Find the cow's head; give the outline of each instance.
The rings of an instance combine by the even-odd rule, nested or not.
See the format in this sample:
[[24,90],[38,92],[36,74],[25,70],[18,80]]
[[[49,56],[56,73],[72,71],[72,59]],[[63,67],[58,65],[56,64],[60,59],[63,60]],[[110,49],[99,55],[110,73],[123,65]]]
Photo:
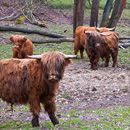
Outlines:
[[102,37],[100,36],[109,36],[113,33],[107,33],[107,35],[104,31],[104,33],[100,33],[96,31],[84,31],[84,32],[86,35],[86,44],[85,45],[88,51],[91,49],[95,49],[100,50],[101,49]]
[[74,58],[75,57],[76,59],[76,56],[66,55],[60,52],[47,52],[45,53],[44,53],[41,55],[28,56],[29,58],[40,59],[41,61],[42,70],[46,79],[52,82],[56,82],[62,79],[65,69],[65,67],[72,63],[71,57],[72,58]]
[[101,40],[99,40],[101,36],[110,36],[112,33],[111,32],[106,34],[104,31],[104,33],[100,33],[96,31],[85,31],[84,29],[84,33],[86,34],[86,40],[87,40],[92,43],[96,42],[94,43],[96,43],[100,41]]
[[11,42],[12,40],[13,46],[13,48],[16,48],[14,49],[19,50],[23,48],[24,44],[27,39],[26,37],[18,35],[13,35],[15,36],[12,36],[9,38]]

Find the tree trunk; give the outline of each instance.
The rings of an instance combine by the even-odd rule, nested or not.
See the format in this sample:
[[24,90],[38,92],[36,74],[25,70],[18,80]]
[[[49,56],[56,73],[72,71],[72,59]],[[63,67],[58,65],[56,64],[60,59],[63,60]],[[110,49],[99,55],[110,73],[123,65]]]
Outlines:
[[120,17],[126,4],[126,0],[122,0],[121,7],[120,6],[120,11],[118,13],[118,21]]
[[54,33],[45,31],[35,30],[31,29],[21,28],[10,26],[0,26],[0,31],[13,31],[18,32],[29,33],[43,35],[48,37],[57,38],[66,38],[66,36],[59,34]]
[[76,27],[81,26],[83,26],[84,13],[86,0],[74,0],[74,4],[73,17],[73,36],[75,36],[75,31]]
[[116,27],[116,25],[119,19],[120,15],[119,16],[120,12],[119,14],[121,8],[122,2],[124,0],[115,0],[115,4],[113,10],[110,20],[108,27]]
[[39,40],[35,39],[37,40],[33,39],[29,39],[34,43],[39,43],[37,44],[48,43],[56,43],[69,42],[74,42],[75,39],[71,38],[55,38],[51,39],[37,39]]
[[113,1],[114,0],[107,0],[107,2],[104,9],[102,20],[100,26],[101,27],[107,27],[108,21],[109,21],[109,17],[112,5]]
[[99,0],[93,0],[92,5],[91,14],[90,23],[90,27],[92,27],[96,26],[97,28],[98,20],[98,14],[99,4]]

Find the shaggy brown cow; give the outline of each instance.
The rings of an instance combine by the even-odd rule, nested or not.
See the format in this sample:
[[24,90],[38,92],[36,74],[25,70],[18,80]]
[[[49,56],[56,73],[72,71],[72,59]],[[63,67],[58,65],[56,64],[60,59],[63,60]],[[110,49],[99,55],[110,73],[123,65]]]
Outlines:
[[98,69],[97,68],[97,66],[100,56],[104,61],[105,59],[105,67],[107,67],[109,63],[110,55],[111,54],[113,62],[113,67],[116,67],[117,63],[118,49],[118,44],[119,36],[117,32],[107,32],[101,33],[94,31],[85,31],[86,37],[85,49],[87,54],[88,54],[89,60],[91,64],[91,68],[94,70]]
[[14,58],[10,59],[0,60],[0,98],[7,102],[7,103],[16,104],[26,104],[28,103],[30,107],[30,111],[32,112],[33,117],[32,122],[32,126],[34,127],[39,126],[39,121],[38,119],[39,113],[41,109],[40,103],[43,105],[45,110],[48,114],[51,120],[54,125],[59,123],[55,115],[56,107],[55,103],[55,99],[56,93],[59,87],[59,83],[63,76],[65,69],[65,67],[73,61],[69,58],[73,58],[75,56],[69,56],[64,54],[60,52],[48,52],[46,53],[41,54],[43,55],[28,56],[31,58],[35,58],[33,59],[18,59]]
[[10,39],[13,43],[13,58],[18,58],[22,59],[23,58],[27,58],[27,55],[33,55],[33,45],[31,41],[25,37],[18,35],[13,35],[15,36],[11,36]]
[[80,49],[80,55],[82,59],[84,58],[83,54],[85,42],[86,36],[84,33],[84,29],[86,31],[97,31],[103,33],[101,32],[106,32],[114,30],[116,28],[108,28],[104,27],[100,28],[92,27],[78,26],[75,31],[75,36],[74,51],[74,55],[78,55],[77,54]]

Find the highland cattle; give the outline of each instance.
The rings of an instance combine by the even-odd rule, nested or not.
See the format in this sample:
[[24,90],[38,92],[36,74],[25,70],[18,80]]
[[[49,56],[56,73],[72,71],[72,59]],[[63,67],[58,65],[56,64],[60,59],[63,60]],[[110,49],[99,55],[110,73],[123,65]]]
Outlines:
[[98,65],[99,58],[103,58],[101,59],[105,60],[105,67],[107,67],[109,63],[110,56],[112,56],[113,64],[112,66],[115,67],[117,66],[118,47],[119,34],[116,32],[106,32],[100,33],[96,31],[84,31],[84,32],[86,36],[85,44],[84,46],[90,62],[91,64],[91,69],[96,70]]
[[86,36],[84,33],[84,29],[86,31],[97,31],[101,33],[104,32],[112,31],[116,28],[110,28],[102,27],[100,28],[92,27],[78,26],[75,31],[75,38],[74,49],[73,47],[74,51],[74,55],[78,55],[77,54],[80,49],[80,55],[82,59],[84,58],[83,54],[84,50],[84,48]]
[[15,36],[12,36],[9,38],[11,42],[12,40],[13,46],[13,58],[18,58],[22,59],[25,58],[29,58],[26,56],[31,55],[33,55],[33,45],[31,41],[25,37],[20,35],[13,35]]
[[35,127],[39,126],[39,119],[38,119],[41,108],[41,104],[43,105],[45,110],[48,114],[50,118],[50,119],[54,125],[59,123],[55,115],[56,108],[55,99],[56,93],[58,90],[60,81],[63,77],[65,69],[65,67],[72,63],[72,62],[71,58],[75,58],[77,56],[65,55],[64,53],[58,52],[47,52],[40,55],[33,55],[28,57],[34,59],[19,59],[15,58],[9,59],[0,60],[0,98],[8,103],[12,104],[29,104],[30,109],[30,113],[31,111],[33,116],[32,121],[32,126]]

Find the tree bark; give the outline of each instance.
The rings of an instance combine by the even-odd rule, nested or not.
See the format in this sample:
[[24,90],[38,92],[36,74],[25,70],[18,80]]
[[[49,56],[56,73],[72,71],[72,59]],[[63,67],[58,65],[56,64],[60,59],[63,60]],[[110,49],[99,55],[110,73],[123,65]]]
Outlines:
[[76,40],[72,38],[54,38],[52,39],[41,39],[39,40],[29,39],[34,43],[40,44],[45,43],[56,43],[69,42],[74,42]]
[[114,0],[107,0],[107,2],[105,6],[102,18],[101,22],[100,27],[107,27],[107,25],[109,18],[110,13],[113,1]]
[[0,31],[11,31],[20,32],[27,33],[31,34],[29,33],[42,35],[49,37],[56,38],[66,38],[66,36],[59,34],[49,32],[45,31],[35,30],[31,29],[21,28],[10,26],[0,26]]
[[96,26],[97,28],[98,20],[98,14],[99,4],[99,0],[93,0],[92,5],[91,14],[90,23],[90,27],[92,27]]
[[121,6],[119,11],[118,14],[118,21],[120,17],[126,4],[126,0],[122,0]]
[[74,4],[73,17],[73,36],[75,36],[75,31],[76,27],[81,26],[83,26],[84,13],[86,0],[74,0]]
[[115,3],[112,13],[108,27],[112,28],[110,27],[116,27],[116,25],[119,19],[119,14],[121,6],[123,0],[115,0]]

